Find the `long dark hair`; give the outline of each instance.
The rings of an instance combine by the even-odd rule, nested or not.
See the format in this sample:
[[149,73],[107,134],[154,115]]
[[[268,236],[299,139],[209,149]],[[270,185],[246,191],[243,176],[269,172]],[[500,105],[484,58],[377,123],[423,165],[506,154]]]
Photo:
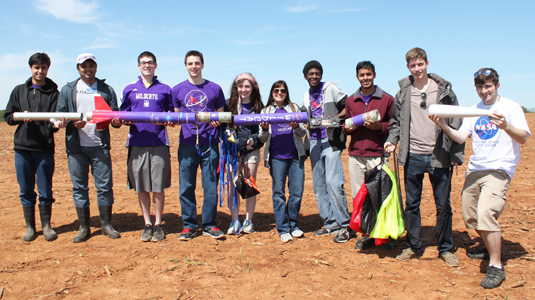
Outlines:
[[244,81],[244,80],[248,80],[251,84],[253,89],[251,95],[251,103],[254,113],[260,113],[264,106],[264,105],[261,99],[260,90],[256,80],[253,82],[245,78],[242,78],[237,81],[233,81],[231,88],[231,95],[229,100],[228,107],[229,111],[236,115],[238,114],[238,109],[237,105],[239,96],[238,91],[238,85]]
[[267,106],[270,106],[274,104],[274,101],[273,92],[275,88],[284,87],[285,90],[286,88],[286,97],[284,101],[284,104],[290,104],[291,102],[289,94],[289,90],[287,85],[285,81],[283,80],[279,80],[274,83],[273,84],[271,88],[267,104]]

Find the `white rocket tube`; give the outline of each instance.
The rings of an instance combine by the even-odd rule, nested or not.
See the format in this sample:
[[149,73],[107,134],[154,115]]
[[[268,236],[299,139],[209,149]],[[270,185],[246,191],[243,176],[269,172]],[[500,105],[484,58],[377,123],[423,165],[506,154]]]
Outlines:
[[451,105],[431,104],[428,109],[428,113],[437,115],[438,117],[447,118],[473,117],[484,116],[488,116],[490,112],[489,110],[480,109],[471,107],[466,107]]
[[70,112],[72,113],[52,112],[16,112],[12,114],[15,121],[21,121],[27,119],[34,121],[50,121],[51,119],[58,120],[62,119],[64,117],[69,121],[79,121],[83,119],[83,113],[78,113]]

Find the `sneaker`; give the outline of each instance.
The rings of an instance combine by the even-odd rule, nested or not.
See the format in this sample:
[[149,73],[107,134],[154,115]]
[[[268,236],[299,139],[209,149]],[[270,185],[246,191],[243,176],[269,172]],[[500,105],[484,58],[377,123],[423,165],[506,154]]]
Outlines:
[[161,224],[159,224],[154,226],[154,232],[152,237],[152,241],[155,242],[161,241],[165,239],[165,233]]
[[374,245],[376,240],[367,236],[362,236],[357,242],[355,246],[355,249],[360,250],[364,250]]
[[489,260],[490,258],[489,252],[488,252],[487,248],[478,248],[480,249],[470,250],[472,251],[467,251],[467,256],[473,259],[485,260]]
[[403,250],[402,253],[397,256],[396,257],[397,260],[403,261],[407,261],[417,256],[417,252],[416,254],[411,248],[407,248]]
[[481,282],[481,286],[487,289],[490,289],[499,287],[502,283],[506,279],[505,270],[502,265],[501,269],[494,266],[489,266],[487,270],[487,273],[485,277]]
[[216,227],[215,226],[213,227],[208,229],[204,229],[203,231],[203,235],[212,237],[212,238],[216,239],[220,239],[224,237],[225,235],[223,232]]
[[141,241],[146,242],[150,241],[153,235],[153,228],[152,224],[146,224],[144,228],[143,232],[140,237]]
[[227,234],[230,235],[239,234],[240,232],[240,226],[239,221],[233,220],[230,225],[228,231],[227,229]]
[[442,259],[448,266],[457,267],[459,266],[459,262],[455,254],[454,254],[450,252],[446,252],[444,253],[439,255],[440,259]]
[[185,228],[181,233],[179,236],[179,240],[186,241],[190,240],[197,235],[197,234],[196,230],[188,228]]
[[384,250],[393,250],[394,248],[394,247],[393,243],[389,242],[387,243],[381,244],[379,247]]
[[292,235],[289,233],[284,233],[279,237],[281,237],[281,241],[284,243],[286,243],[293,240]]
[[304,236],[304,232],[303,231],[299,229],[296,229],[291,232],[292,237],[299,238],[300,238]]
[[334,242],[340,243],[344,243],[350,240],[350,233],[348,229],[349,228],[341,228],[338,233],[333,239]]
[[334,234],[338,234],[338,233],[340,229],[338,229],[330,230],[324,227],[320,228],[322,229],[317,230],[314,232],[314,236],[318,236]]
[[254,227],[252,222],[245,220],[244,220],[242,228],[242,231],[245,233],[250,233],[254,232]]

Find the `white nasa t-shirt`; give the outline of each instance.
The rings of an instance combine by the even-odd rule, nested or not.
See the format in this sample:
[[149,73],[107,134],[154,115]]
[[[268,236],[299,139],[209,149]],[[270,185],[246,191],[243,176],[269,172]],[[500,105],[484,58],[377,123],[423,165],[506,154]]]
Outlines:
[[[86,83],[82,80],[79,80],[76,87],[77,89],[77,95],[76,99],[77,107],[77,112],[82,112],[84,115],[84,120],[87,121],[86,116],[87,112],[91,112],[95,110],[95,95],[100,95],[97,90],[97,82],[90,85]],[[80,145],[84,147],[93,147],[100,146],[101,144],[100,134],[97,130],[96,124],[93,124],[88,122],[83,129],[78,129],[80,140]]]
[[[518,142],[514,141],[505,131],[500,129],[494,124],[490,122],[488,115],[483,117],[473,117],[465,118],[462,125],[459,130],[468,134],[472,139],[473,155],[471,155],[467,170],[467,174],[475,171],[486,170],[504,170],[512,180],[520,158],[519,146]],[[496,111],[504,115],[507,122],[516,128],[524,130],[531,135],[522,107],[515,102],[506,98],[500,97],[497,102],[492,105],[484,105],[483,101],[471,107],[488,110],[491,112]]]

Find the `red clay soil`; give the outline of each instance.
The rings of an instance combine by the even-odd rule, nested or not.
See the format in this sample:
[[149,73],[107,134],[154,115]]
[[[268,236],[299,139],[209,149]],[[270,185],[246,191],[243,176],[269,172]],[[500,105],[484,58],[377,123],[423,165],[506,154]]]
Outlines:
[[[261,190],[254,219],[255,233],[228,237],[222,241],[201,235],[187,242],[178,241],[178,236],[182,228],[179,199],[177,148],[179,129],[170,127],[172,160],[172,187],[168,189],[163,220],[167,238],[164,242],[142,243],[139,238],[144,224],[135,192],[126,188],[126,144],[127,128],[111,129],[115,202],[113,224],[122,235],[121,239],[113,240],[101,235],[94,185],[91,178],[90,185],[92,237],[81,245],[71,243],[79,227],[71,193],[71,184],[65,152],[63,130],[56,134],[56,166],[54,180],[55,203],[53,207],[52,224],[59,236],[57,240],[48,243],[42,236],[37,215],[39,236],[35,241],[28,243],[21,241],[25,228],[14,168],[13,133],[16,128],[0,123],[0,164],[3,171],[0,180],[0,254],[0,299],[311,299],[535,299],[534,212],[532,193],[535,188],[535,137],[521,147],[521,160],[507,196],[507,205],[501,219],[507,279],[499,289],[485,290],[479,286],[489,261],[472,260],[466,256],[466,250],[482,243],[475,232],[466,230],[462,217],[460,196],[465,166],[460,167],[452,179],[453,236],[460,267],[450,267],[438,258],[433,231],[435,215],[430,185],[426,178],[422,207],[423,236],[431,236],[424,241],[425,252],[422,257],[405,262],[396,261],[395,257],[405,246],[403,237],[394,242],[395,250],[389,251],[375,247],[361,252],[354,248],[357,237],[344,244],[333,243],[332,236],[313,237],[313,231],[321,227],[312,187],[310,163],[306,161],[306,178],[300,224],[306,236],[283,245],[276,232],[271,200],[271,180],[268,170],[261,164],[257,182]],[[220,228],[226,231],[231,221],[227,206],[219,208],[217,219]],[[347,173],[347,151],[343,151],[343,157],[346,180],[346,192],[350,194],[349,177]],[[530,127],[535,130],[535,114],[527,114]],[[202,189],[198,180],[197,199],[202,199]],[[465,157],[467,161],[472,149],[468,144]],[[350,212],[353,201],[348,201]]]

